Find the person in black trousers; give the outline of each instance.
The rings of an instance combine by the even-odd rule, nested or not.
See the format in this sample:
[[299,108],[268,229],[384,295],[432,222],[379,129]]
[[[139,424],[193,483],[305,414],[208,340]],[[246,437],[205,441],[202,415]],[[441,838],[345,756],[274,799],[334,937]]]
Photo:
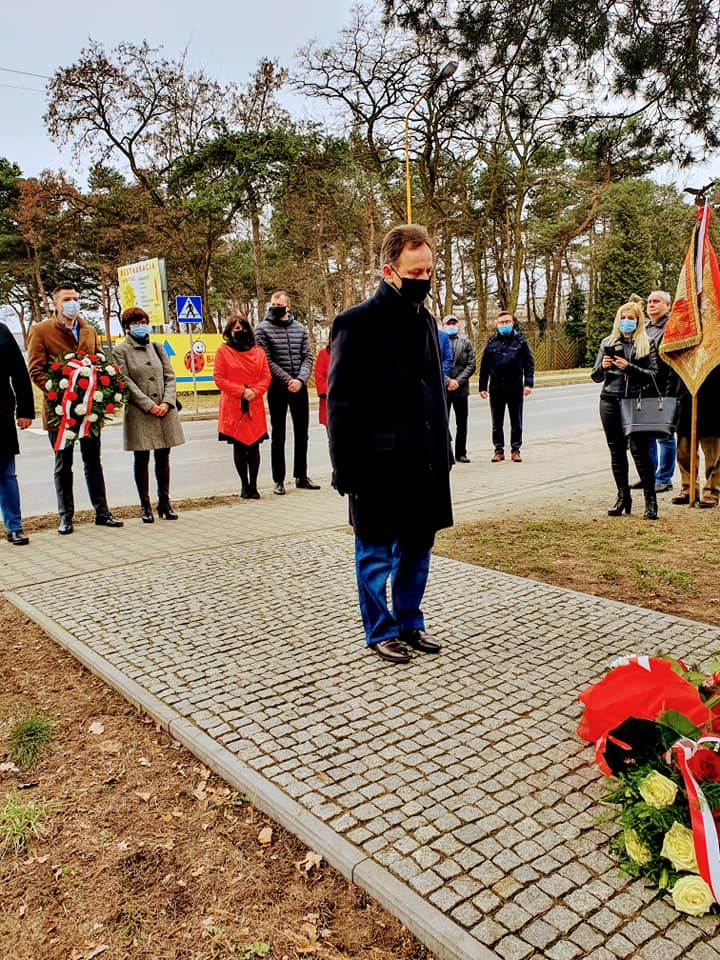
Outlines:
[[276,291],[271,296],[270,305],[265,317],[255,330],[255,343],[265,351],[273,378],[267,394],[271,425],[271,462],[274,485],[273,494],[285,495],[285,446],[287,413],[289,409],[293,425],[294,443],[294,475],[297,489],[316,490],[321,488],[310,480],[307,471],[307,455],[309,435],[309,403],[307,385],[312,369],[313,360],[306,328],[296,320],[290,311],[291,303],[289,295],[284,291]]
[[[656,395],[654,384],[658,374],[658,359],[656,347],[649,339],[645,327],[645,320],[641,305],[634,301],[622,305],[617,312],[611,334],[602,340],[591,375],[593,381],[603,383],[600,399],[600,416],[611,457],[611,466],[617,489],[617,501],[607,512],[609,516],[620,516],[623,512],[630,515],[632,504],[628,476],[627,439],[623,431],[621,417],[621,399],[628,397],[634,398],[640,395]],[[631,453],[642,482],[645,500],[644,520],[656,520],[658,516],[654,466],[650,456],[646,436],[630,436],[629,444]]]
[[449,419],[451,408],[455,412],[455,429],[454,458],[457,463],[470,463],[467,453],[467,439],[469,380],[476,368],[474,349],[470,341],[459,334],[458,318],[450,314],[444,321],[444,329],[448,335],[452,359],[451,366],[445,379],[448,414]]
[[514,327],[515,323],[514,317],[509,312],[501,312],[495,320],[496,332],[488,341],[482,355],[479,380],[480,395],[485,399],[489,396],[492,422],[492,440],[495,451],[490,461],[499,462],[505,459],[504,448],[505,444],[504,427],[505,409],[509,412],[511,431],[511,459],[515,462],[521,462],[520,450],[522,443],[522,419],[524,398],[530,395],[534,382],[534,361],[526,340]]

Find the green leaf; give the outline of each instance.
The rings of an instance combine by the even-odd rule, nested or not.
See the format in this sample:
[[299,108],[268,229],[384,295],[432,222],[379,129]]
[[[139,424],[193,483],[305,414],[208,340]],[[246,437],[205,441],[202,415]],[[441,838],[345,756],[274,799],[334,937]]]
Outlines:
[[661,714],[656,721],[673,730],[680,736],[696,740],[702,735],[702,731],[691,722],[687,717],[675,710],[668,710]]

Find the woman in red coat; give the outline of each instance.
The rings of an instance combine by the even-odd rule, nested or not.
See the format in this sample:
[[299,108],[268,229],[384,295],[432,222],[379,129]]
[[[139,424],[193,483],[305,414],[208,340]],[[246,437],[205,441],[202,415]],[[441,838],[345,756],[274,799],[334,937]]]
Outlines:
[[326,401],[328,385],[328,375],[330,360],[330,342],[318,352],[315,365],[315,385],[319,398],[319,422],[327,427],[327,414]]
[[263,397],[272,379],[267,359],[263,350],[255,345],[253,330],[246,316],[231,316],[223,332],[224,343],[219,346],[215,357],[214,380],[221,393],[219,406],[218,439],[232,444],[235,467],[241,479],[241,498],[246,499],[258,499],[257,480],[260,462],[259,444],[268,436]]

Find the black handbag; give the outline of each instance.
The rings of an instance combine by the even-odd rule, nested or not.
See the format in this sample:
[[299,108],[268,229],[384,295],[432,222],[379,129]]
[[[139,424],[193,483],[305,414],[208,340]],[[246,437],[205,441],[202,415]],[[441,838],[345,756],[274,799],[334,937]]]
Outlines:
[[[642,434],[648,437],[670,437],[675,432],[679,414],[678,398],[673,396],[643,397],[641,393],[637,398],[622,398],[620,402],[621,407],[620,412],[623,432],[626,437],[633,435]],[[657,385],[654,377],[653,381],[657,392]]]

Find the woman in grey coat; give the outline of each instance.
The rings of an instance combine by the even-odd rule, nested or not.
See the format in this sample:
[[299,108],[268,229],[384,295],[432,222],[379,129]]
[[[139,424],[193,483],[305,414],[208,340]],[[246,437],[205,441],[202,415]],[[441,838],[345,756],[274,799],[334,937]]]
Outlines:
[[155,452],[155,471],[158,494],[157,514],[169,520],[176,520],[178,515],[171,506],[169,495],[170,469],[169,460],[170,448],[185,443],[177,408],[176,393],[176,379],[169,360],[162,347],[149,339],[149,317],[141,308],[130,308],[123,313],[121,322],[127,338],[114,349],[114,358],[128,386],[129,397],[124,414],[124,449],[134,451],[134,475],[141,506],[141,519],[146,523],[154,522],[149,493],[149,466],[150,450]]

